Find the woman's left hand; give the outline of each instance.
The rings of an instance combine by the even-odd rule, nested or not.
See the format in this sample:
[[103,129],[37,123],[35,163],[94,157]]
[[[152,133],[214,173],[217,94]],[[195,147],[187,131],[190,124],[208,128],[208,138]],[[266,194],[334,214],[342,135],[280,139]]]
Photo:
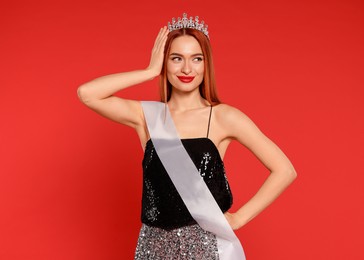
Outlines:
[[243,226],[239,223],[239,219],[236,213],[225,212],[224,215],[226,218],[228,222],[233,230],[236,230],[242,227]]

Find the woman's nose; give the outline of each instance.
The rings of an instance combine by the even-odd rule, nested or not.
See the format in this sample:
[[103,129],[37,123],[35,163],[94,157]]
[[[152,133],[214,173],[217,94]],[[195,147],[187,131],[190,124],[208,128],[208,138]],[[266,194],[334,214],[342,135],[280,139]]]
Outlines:
[[188,62],[185,62],[182,68],[182,73],[186,74],[187,76],[190,72],[191,74],[190,64],[189,66]]

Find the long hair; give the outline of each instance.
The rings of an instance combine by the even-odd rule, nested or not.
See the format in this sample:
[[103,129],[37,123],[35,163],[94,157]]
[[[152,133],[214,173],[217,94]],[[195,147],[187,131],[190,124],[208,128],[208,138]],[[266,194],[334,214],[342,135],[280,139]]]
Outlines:
[[200,95],[205,99],[212,105],[216,105],[221,103],[218,97],[217,93],[212,54],[211,46],[208,38],[201,32],[195,29],[187,28],[181,28],[183,29],[176,30],[169,33],[165,46],[164,53],[164,60],[162,69],[160,77],[160,96],[161,102],[166,102],[170,99],[172,91],[172,87],[171,83],[167,80],[167,62],[169,58],[170,49],[172,44],[173,40],[181,36],[188,35],[194,37],[199,43],[201,47],[204,58],[204,71],[203,80],[199,87]]

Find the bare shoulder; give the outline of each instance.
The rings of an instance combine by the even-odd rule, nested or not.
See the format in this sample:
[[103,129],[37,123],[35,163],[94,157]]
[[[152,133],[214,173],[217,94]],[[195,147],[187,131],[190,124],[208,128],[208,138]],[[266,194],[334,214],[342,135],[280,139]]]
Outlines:
[[247,136],[251,135],[254,131],[256,133],[260,132],[260,131],[253,121],[243,112],[239,109],[234,107],[227,104],[219,104],[214,107],[214,111],[215,117],[220,129],[223,130],[227,138],[233,139],[237,139],[241,141]]
[[280,170],[284,171],[295,172],[293,167],[288,159],[278,146],[265,135],[247,115],[238,109],[225,104],[217,105],[215,111],[216,119],[219,120],[219,125],[222,129],[229,140],[236,140],[250,150],[271,172]]
[[215,106],[214,107],[214,112],[217,120],[223,124],[236,123],[236,121],[247,120],[249,120],[248,116],[240,110],[239,109],[227,104],[220,104]]

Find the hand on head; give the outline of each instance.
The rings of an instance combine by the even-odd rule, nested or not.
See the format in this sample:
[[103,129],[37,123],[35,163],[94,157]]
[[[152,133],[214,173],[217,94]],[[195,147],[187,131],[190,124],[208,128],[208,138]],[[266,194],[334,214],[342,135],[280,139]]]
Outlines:
[[154,72],[156,76],[160,74],[162,69],[164,57],[164,49],[167,38],[169,31],[166,25],[165,27],[161,28],[156,38],[152,51],[150,63],[147,69],[152,71]]

